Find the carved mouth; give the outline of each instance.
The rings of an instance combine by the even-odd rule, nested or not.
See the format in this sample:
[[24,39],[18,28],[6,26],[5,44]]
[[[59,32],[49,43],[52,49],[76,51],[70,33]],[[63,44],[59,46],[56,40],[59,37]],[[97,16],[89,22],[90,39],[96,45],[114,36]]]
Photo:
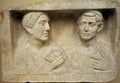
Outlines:
[[47,37],[48,35],[48,33],[46,32],[42,34],[44,35],[42,36]]
[[88,33],[83,33],[83,36],[90,36],[90,34]]

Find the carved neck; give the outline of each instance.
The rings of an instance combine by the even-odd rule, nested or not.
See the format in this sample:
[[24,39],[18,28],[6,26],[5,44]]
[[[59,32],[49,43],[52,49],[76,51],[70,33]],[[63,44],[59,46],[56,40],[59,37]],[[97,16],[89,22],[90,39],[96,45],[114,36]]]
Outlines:
[[29,38],[30,44],[31,46],[35,48],[39,48],[38,49],[44,46],[45,44],[46,43],[41,41],[37,39],[35,39],[35,38],[31,36],[30,38],[29,36],[30,40]]
[[82,45],[86,47],[88,47],[92,46],[97,43],[97,38],[95,37],[89,40],[83,41],[85,40],[81,40]]

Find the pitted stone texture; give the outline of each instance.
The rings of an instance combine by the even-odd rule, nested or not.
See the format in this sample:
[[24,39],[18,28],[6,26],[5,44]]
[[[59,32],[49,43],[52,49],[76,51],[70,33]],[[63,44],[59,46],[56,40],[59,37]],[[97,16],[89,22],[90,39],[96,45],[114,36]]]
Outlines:
[[[58,0],[54,2],[44,3],[39,3],[27,5],[23,5],[18,7],[12,7],[3,11],[2,12],[2,21],[0,21],[1,46],[2,64],[2,73],[3,77],[2,80],[6,82],[27,82],[25,81],[34,82],[106,82],[110,81],[116,77],[117,73],[117,65],[116,61],[119,50],[118,50],[120,35],[119,37],[120,25],[120,16],[119,5],[117,2],[108,0]],[[33,13],[27,17],[27,20],[23,21],[28,14]],[[90,12],[90,10],[99,12],[99,14],[97,13]],[[100,21],[95,19],[104,18]],[[87,14],[84,12],[88,12]]]

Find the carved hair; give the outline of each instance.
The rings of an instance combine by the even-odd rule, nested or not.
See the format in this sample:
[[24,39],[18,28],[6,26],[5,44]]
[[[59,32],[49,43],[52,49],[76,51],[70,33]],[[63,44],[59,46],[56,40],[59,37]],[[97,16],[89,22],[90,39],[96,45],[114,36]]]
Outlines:
[[103,17],[101,13],[101,12],[93,10],[89,10],[91,11],[88,11],[82,14],[78,19],[78,23],[79,23],[83,16],[92,17],[96,17],[96,22],[98,22],[103,25]]
[[41,15],[46,15],[47,17],[47,14],[42,12],[32,12],[28,13],[23,17],[22,24],[25,29],[23,32],[21,36],[17,42],[18,49],[19,47],[20,46],[25,46],[25,45],[29,43],[27,42],[29,42],[31,37],[29,36],[31,36],[28,32],[27,30],[26,32],[26,27],[32,28],[35,24]]
[[42,15],[46,15],[46,16],[48,15],[42,12],[31,12],[27,14],[23,17],[22,23],[24,28],[25,28],[27,27],[32,28],[37,21],[40,16]]

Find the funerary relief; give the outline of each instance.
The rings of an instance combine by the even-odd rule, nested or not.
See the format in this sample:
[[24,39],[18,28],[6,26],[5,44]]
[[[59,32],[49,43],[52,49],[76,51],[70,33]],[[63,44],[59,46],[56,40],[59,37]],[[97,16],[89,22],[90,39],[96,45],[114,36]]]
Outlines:
[[27,5],[23,5],[16,7],[12,7],[6,10],[2,11],[0,18],[1,19],[0,23],[1,27],[1,44],[2,66],[2,81],[7,82],[65,82],[107,82],[113,80],[117,75],[117,61],[118,49],[117,51],[119,40],[119,33],[118,35],[120,25],[119,24],[120,20],[119,13],[120,15],[118,3],[114,1],[104,0],[75,0],[68,0],[58,1],[46,3],[40,3]]

